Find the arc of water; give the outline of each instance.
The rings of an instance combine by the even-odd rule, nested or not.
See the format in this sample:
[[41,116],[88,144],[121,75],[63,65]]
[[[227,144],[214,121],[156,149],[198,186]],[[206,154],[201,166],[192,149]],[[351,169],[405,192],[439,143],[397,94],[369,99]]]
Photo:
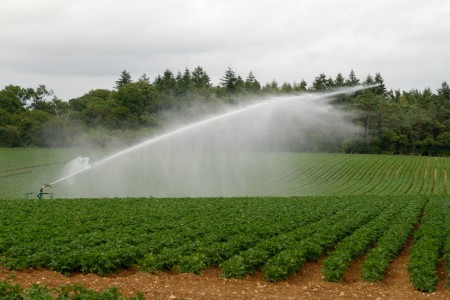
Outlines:
[[142,148],[156,143],[164,140],[192,129],[197,128],[209,123],[222,119],[253,109],[266,105],[276,101],[277,100],[269,100],[232,111],[219,115],[208,118],[185,126],[172,131],[147,140],[141,143],[135,145],[123,150],[113,154],[99,161],[94,163],[93,166],[88,166],[70,174],[59,179],[50,184],[53,185],[60,182],[87,171],[93,167],[115,159],[122,156],[134,151]]
[[[193,123],[179,128],[164,134],[155,137],[115,153],[95,163],[63,177],[51,183],[53,185],[85,172],[96,166],[115,159],[122,156],[142,148],[159,142],[185,132],[219,120],[251,110],[256,109],[260,107],[292,100],[298,99],[298,94],[297,96],[279,97],[243,107]],[[306,94],[301,94],[304,96],[308,95],[309,96],[313,95],[319,98],[327,98],[341,94],[350,94],[358,91],[377,86],[375,85],[369,85],[367,86],[358,86],[347,88],[334,90],[334,91],[324,93]]]

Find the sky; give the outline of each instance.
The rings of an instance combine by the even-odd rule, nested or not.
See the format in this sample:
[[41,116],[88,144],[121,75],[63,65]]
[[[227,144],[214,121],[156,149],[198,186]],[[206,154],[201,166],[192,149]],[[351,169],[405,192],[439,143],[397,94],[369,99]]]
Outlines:
[[167,69],[175,73],[200,66],[206,71],[216,86],[229,66],[245,79],[251,70],[258,81],[264,84],[275,79],[280,85],[284,82],[300,82],[303,78],[309,85],[321,72],[334,78],[339,71],[346,77],[353,68],[358,78],[364,80],[368,74],[381,73],[387,88],[405,90],[430,88],[435,91],[443,81],[450,82],[450,1],[445,0],[228,0],[76,0],[0,0],[0,89],[10,84],[34,88],[43,83],[63,100],[79,97],[93,89],[112,89],[122,70],[126,69],[135,81],[145,72],[152,80]]

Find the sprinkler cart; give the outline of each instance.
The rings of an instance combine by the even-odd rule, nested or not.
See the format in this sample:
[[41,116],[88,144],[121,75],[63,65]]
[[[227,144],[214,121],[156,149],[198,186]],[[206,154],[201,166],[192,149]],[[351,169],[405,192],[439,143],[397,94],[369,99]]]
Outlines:
[[44,185],[40,188],[39,193],[28,192],[24,194],[26,200],[27,199],[31,199],[32,195],[35,194],[38,199],[53,199],[53,193],[49,192],[45,192],[44,189],[48,187],[51,188],[53,187],[49,184],[45,184],[44,182]]

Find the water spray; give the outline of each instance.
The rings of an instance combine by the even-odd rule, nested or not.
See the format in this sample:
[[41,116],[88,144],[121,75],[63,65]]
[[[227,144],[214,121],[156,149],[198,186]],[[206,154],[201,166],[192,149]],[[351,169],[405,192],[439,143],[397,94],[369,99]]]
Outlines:
[[51,185],[55,185],[55,184],[68,179],[78,174],[80,174],[89,170],[92,166],[88,165],[90,166],[87,166],[66,176],[63,177],[51,183]]
[[[273,105],[278,105],[282,104],[286,105],[298,100],[298,94],[293,96],[281,96],[253,104],[242,107],[217,115],[189,124],[178,128],[171,131],[149,139],[123,150],[117,152],[98,161],[91,164],[88,163],[75,170],[70,172],[63,177],[51,183],[52,186],[56,184],[87,172],[91,169],[118,158],[143,148],[163,141],[174,137],[181,134],[210,124],[240,114],[258,109],[262,107]],[[319,98],[329,98],[341,94],[351,94],[358,91],[378,86],[376,85],[362,85],[354,87],[334,89],[326,92],[301,94],[304,95]]]

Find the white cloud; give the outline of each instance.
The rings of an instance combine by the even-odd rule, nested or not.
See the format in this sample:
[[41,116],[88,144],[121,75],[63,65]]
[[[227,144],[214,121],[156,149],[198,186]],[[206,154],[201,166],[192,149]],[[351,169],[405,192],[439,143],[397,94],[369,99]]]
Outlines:
[[258,1],[254,0],[185,1],[179,0],[158,1],[54,0],[9,0],[0,2],[0,83],[24,85],[31,81],[45,84],[63,98],[77,97],[95,86],[102,87],[108,79],[112,87],[121,70],[127,68],[136,79],[144,72],[153,77],[169,68],[174,72],[201,65],[216,83],[230,65],[244,78],[251,69],[262,83],[276,79],[280,82],[305,80],[309,82],[321,72],[333,77],[340,71],[346,76],[352,67],[362,80],[369,73],[381,72],[389,88],[398,89],[423,88],[427,86],[437,88],[443,80],[449,81],[450,49],[450,2],[436,0],[390,1],[386,0],[372,1],[343,0],[339,1],[311,0]]

